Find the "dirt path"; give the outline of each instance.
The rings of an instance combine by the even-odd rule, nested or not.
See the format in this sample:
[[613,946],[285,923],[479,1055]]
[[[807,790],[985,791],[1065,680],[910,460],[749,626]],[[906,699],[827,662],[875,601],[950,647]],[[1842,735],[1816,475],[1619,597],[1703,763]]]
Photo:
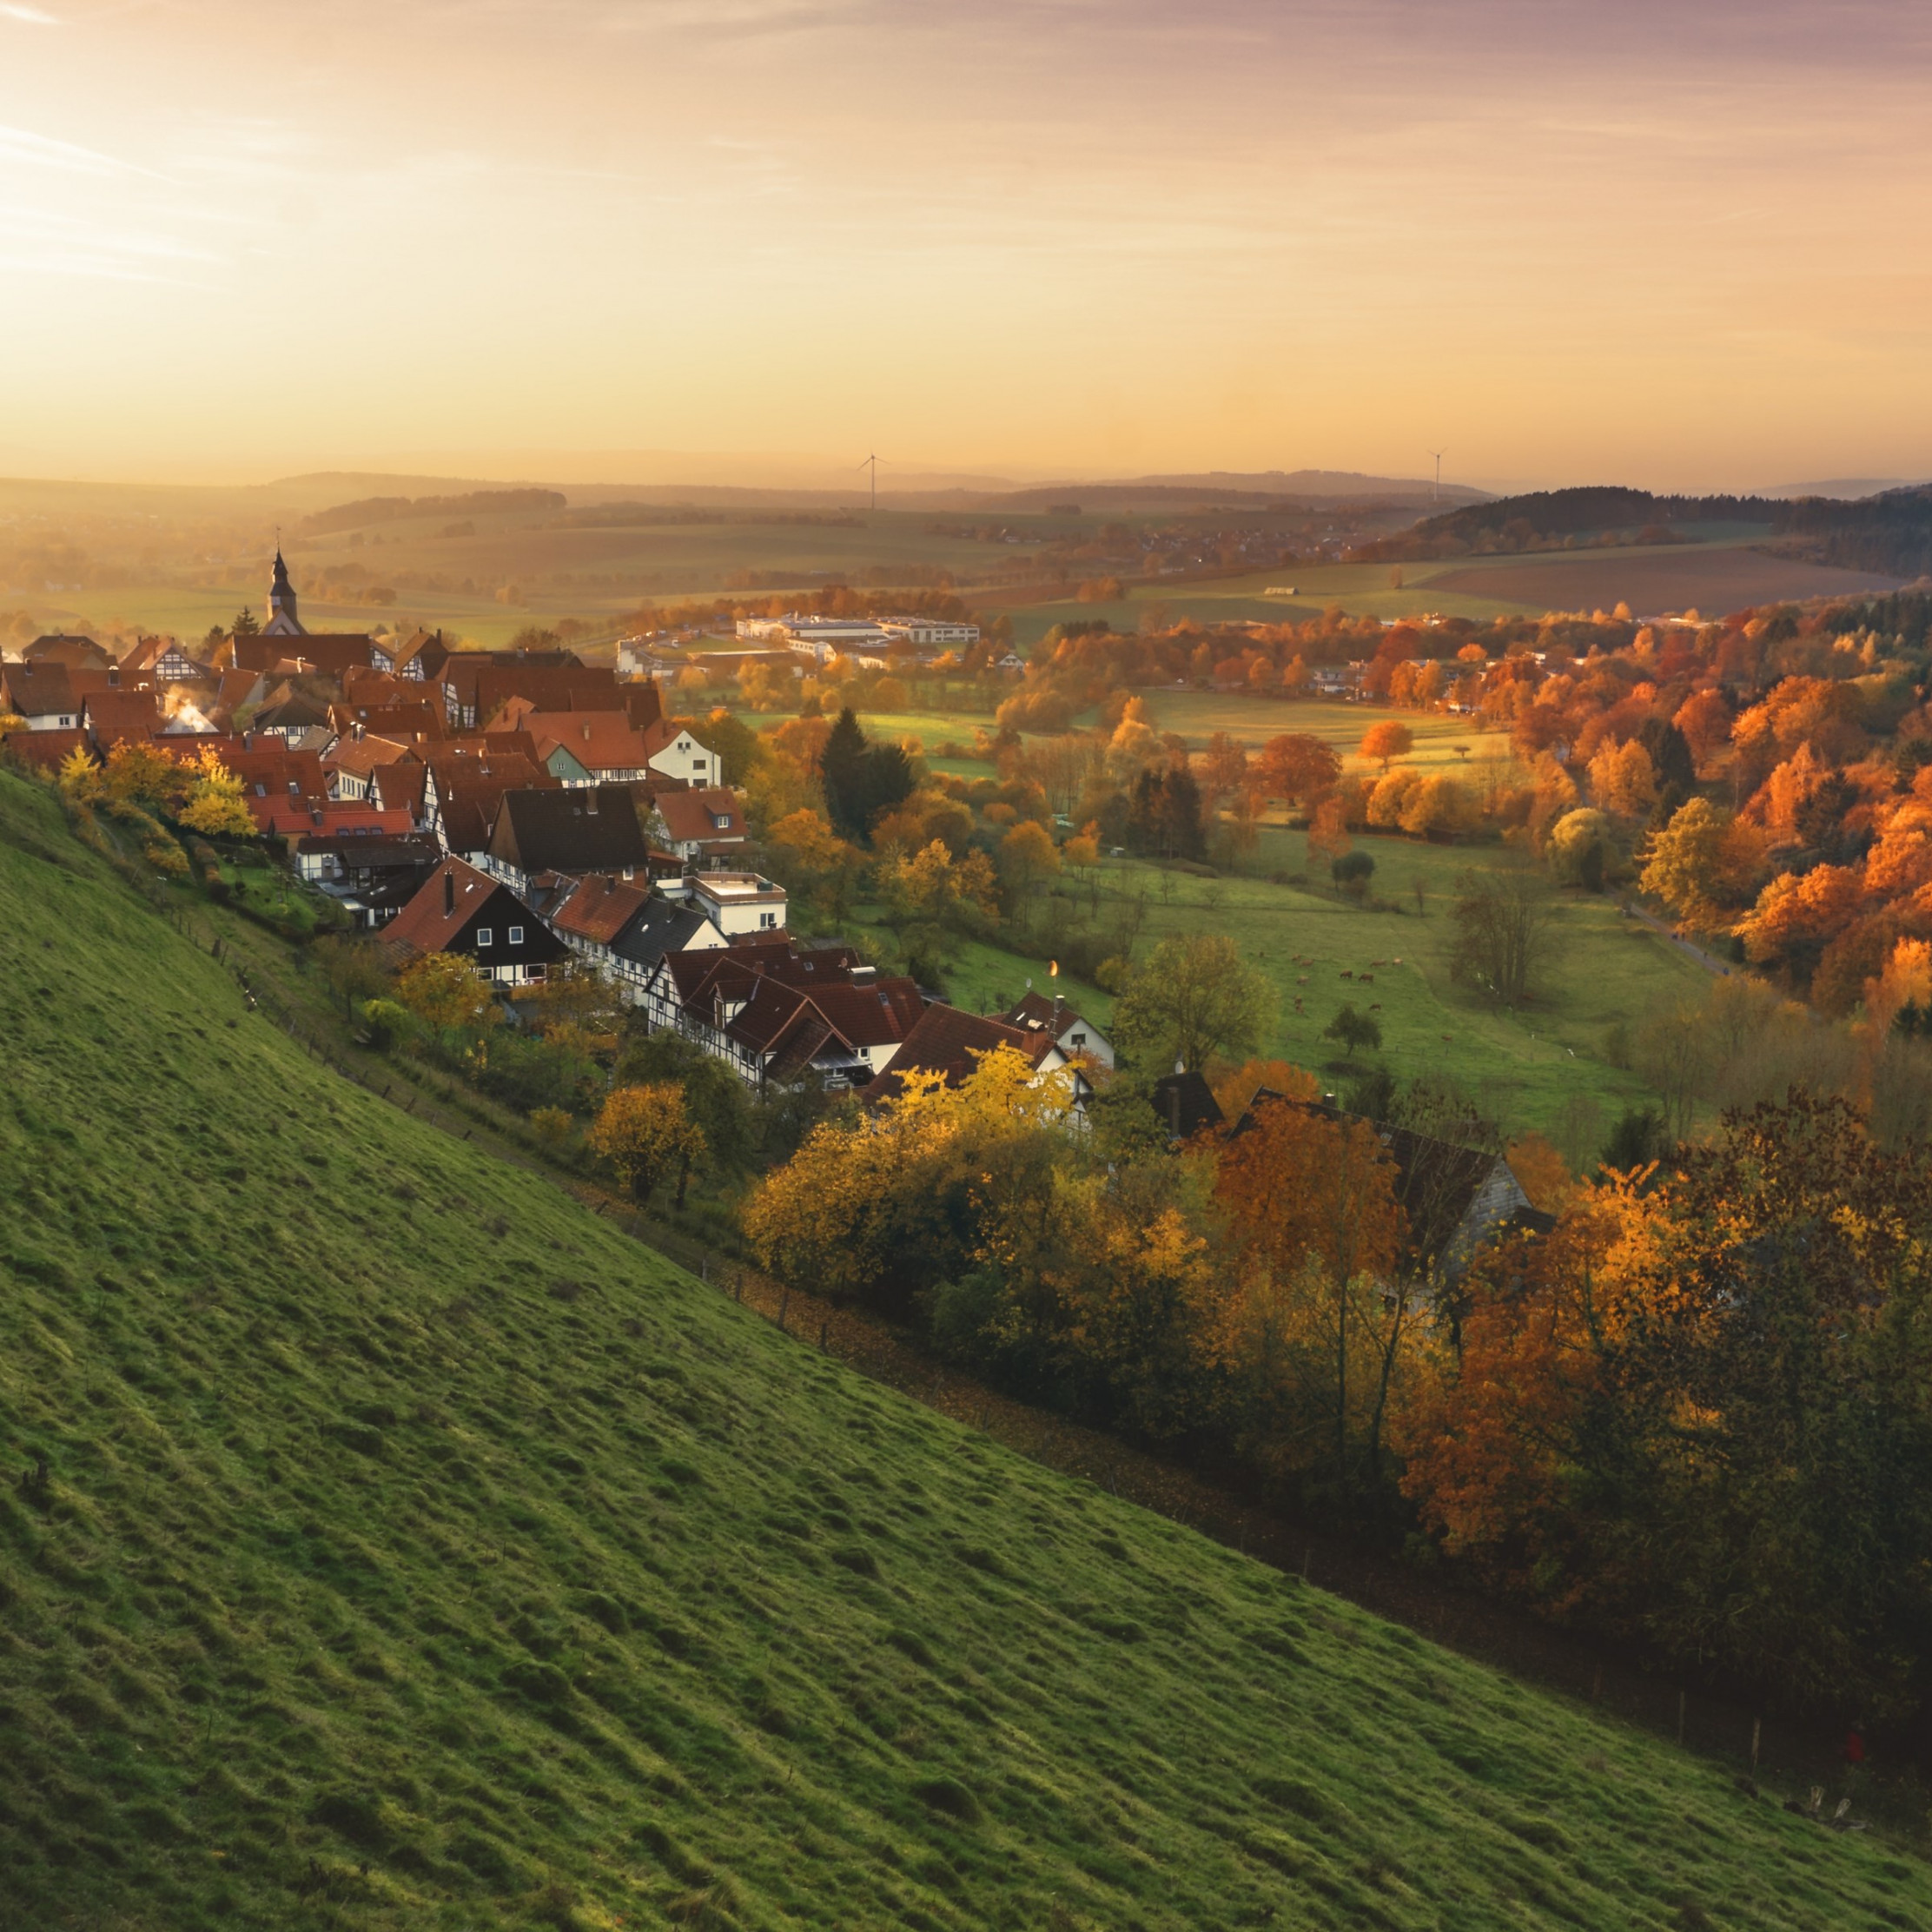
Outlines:
[[1625,907],[1626,912],[1716,976],[1729,976],[1736,969],[1731,962],[1721,959],[1679,936],[1677,930],[1662,919],[1631,901]]

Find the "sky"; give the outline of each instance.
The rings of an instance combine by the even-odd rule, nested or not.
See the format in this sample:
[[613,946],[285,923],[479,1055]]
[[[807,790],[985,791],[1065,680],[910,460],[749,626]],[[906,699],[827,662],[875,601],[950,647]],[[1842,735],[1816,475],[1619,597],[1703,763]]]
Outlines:
[[1497,487],[1597,480],[1696,489],[1932,473],[1932,8],[1812,0],[0,0],[0,473],[245,482],[328,467],[596,480],[840,482],[871,451],[882,480],[949,470],[1027,478],[1313,466],[1424,475]]

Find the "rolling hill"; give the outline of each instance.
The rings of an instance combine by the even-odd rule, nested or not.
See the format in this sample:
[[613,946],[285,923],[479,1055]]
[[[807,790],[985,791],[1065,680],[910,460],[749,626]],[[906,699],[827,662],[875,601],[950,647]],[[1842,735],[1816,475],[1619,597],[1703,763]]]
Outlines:
[[1734,1790],[1730,1772],[1521,1687],[1096,1490],[1050,1474],[834,1365],[633,1243],[543,1180],[429,1129],[306,1058],[242,996],[227,969],[72,838],[50,794],[0,771],[0,1922],[10,1928],[983,1927],[1869,1927],[1932,1921],[1932,1873],[1878,1842],[1836,1836]]

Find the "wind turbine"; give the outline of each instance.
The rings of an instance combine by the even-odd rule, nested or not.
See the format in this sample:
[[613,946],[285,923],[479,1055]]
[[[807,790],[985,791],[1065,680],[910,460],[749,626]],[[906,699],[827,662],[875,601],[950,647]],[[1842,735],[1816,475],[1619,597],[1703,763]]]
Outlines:
[[1435,460],[1435,470],[1433,491],[1432,500],[1432,503],[1439,503],[1440,473],[1441,460],[1446,450],[1429,451]]
[[855,467],[861,469],[870,468],[870,507],[875,512],[877,508],[877,464],[880,460],[874,453]]

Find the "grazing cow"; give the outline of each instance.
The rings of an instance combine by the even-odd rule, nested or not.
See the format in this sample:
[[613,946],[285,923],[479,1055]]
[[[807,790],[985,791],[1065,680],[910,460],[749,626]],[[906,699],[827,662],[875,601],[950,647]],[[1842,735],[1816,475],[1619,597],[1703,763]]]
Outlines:
[[1380,969],[1383,967],[1386,963],[1383,960],[1377,959],[1371,962],[1372,968]]
[[1299,986],[1309,983],[1309,976],[1304,974],[1298,976],[1296,983]]
[[1373,974],[1367,972],[1363,972],[1359,976],[1359,983],[1365,984],[1372,984],[1373,981]]
[[1381,1010],[1381,1007],[1380,1002],[1373,1002],[1367,1009],[1371,1012],[1378,1012]]
[[1346,981],[1353,981],[1355,976],[1352,969],[1344,969],[1340,971],[1340,977]]

